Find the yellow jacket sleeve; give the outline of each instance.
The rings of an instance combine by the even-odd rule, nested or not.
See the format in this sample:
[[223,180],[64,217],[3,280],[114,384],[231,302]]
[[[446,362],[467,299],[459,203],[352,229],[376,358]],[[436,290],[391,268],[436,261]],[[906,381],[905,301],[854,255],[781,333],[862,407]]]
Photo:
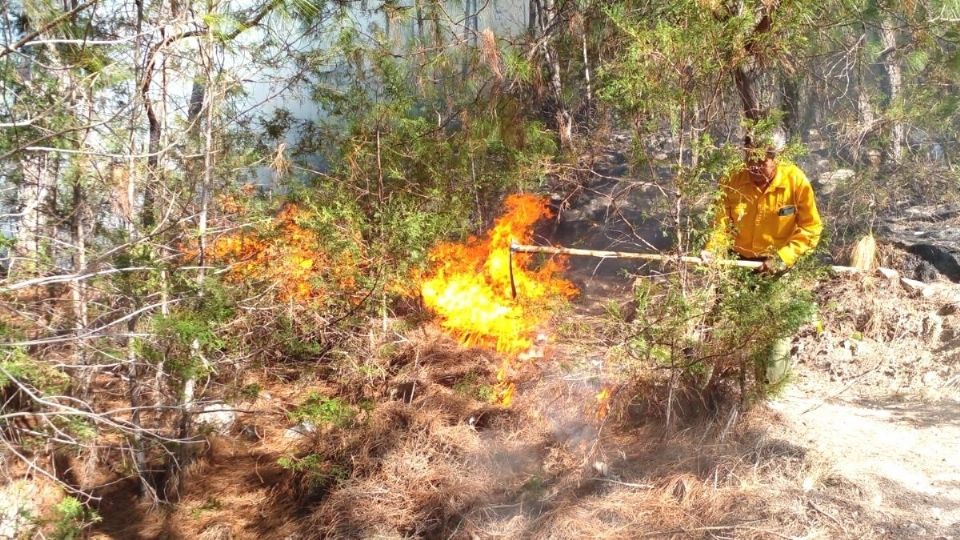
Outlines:
[[796,228],[786,243],[777,250],[777,254],[788,267],[793,265],[802,255],[815,248],[819,241],[823,227],[819,213],[817,209],[812,186],[805,176],[798,170],[800,177],[796,179],[795,190],[795,200],[797,208]]
[[721,194],[714,206],[713,226],[704,249],[712,252],[717,255],[724,255],[732,244],[732,238],[730,232],[730,219],[728,214],[727,195],[727,186],[721,186]]

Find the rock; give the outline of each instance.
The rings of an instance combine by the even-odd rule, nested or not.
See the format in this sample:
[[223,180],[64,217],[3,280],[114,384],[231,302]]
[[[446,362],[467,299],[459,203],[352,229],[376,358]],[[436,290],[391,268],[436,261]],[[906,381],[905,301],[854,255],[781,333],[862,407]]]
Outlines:
[[285,430],[283,437],[286,439],[300,439],[305,438],[316,432],[316,427],[312,422],[305,421]]
[[0,488],[0,538],[33,538],[37,527],[45,511],[62,498],[62,491],[47,484],[21,479],[14,480]]
[[839,169],[834,171],[822,173],[817,178],[816,192],[821,195],[829,195],[842,183],[854,177],[855,171],[848,169]]
[[204,407],[195,417],[195,424],[205,426],[220,435],[224,435],[228,434],[236,421],[237,415],[232,406],[222,403],[214,403]]
[[607,476],[609,473],[609,468],[607,464],[601,461],[595,461],[592,466],[595,472],[601,476]]
[[909,523],[906,527],[906,529],[909,534],[911,538],[915,538],[925,536],[927,535],[927,530],[918,524],[914,523]]
[[242,438],[248,441],[252,442],[256,442],[262,440],[263,436],[260,431],[257,425],[253,424],[243,425],[240,429],[240,434]]
[[935,270],[954,281],[960,281],[960,205],[954,204],[928,206],[915,206],[898,211],[897,215],[885,218],[878,228],[879,239],[895,245],[922,259],[931,265]]
[[884,277],[891,280],[897,279],[900,273],[895,270],[888,268],[880,267],[876,270]]
[[928,314],[923,323],[923,333],[928,343],[936,345],[935,344],[939,343],[943,329],[943,318],[936,314]]
[[906,278],[901,278],[900,281],[904,288],[910,291],[915,292],[920,292],[925,288],[926,284],[923,282],[912,279]]
[[945,154],[942,145],[938,143],[932,143],[927,153],[928,159],[935,162],[940,162],[944,161]]
[[940,386],[942,381],[940,376],[937,372],[931,371],[924,374],[921,380],[924,385],[930,387],[936,388]]
[[952,309],[946,306],[957,306],[960,302],[960,286],[946,282],[939,282],[926,285],[920,292],[922,297],[932,301],[936,304],[944,306],[944,311],[948,313]]
[[36,489],[31,483],[25,480],[17,480],[0,488],[0,538],[7,539],[31,537],[33,531],[37,525],[36,520],[40,518],[40,510],[35,499]]

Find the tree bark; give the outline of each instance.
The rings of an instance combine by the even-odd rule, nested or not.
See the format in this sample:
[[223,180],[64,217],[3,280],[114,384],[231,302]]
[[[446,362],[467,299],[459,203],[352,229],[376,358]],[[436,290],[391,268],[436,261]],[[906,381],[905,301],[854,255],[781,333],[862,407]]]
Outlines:
[[49,156],[45,154],[28,155],[21,163],[22,178],[18,191],[19,212],[20,216],[8,274],[23,277],[34,274],[39,270],[43,249],[43,239],[49,223],[49,207],[55,180],[51,170],[52,166]]
[[[766,109],[760,102],[757,90],[757,76],[763,54],[760,49],[759,38],[770,31],[772,24],[772,17],[778,5],[777,1],[763,2],[761,15],[752,32],[745,42],[745,50],[747,57],[733,71],[734,82],[746,118],[753,122],[761,120],[766,115]],[[736,14],[730,12],[731,17]]]
[[529,0],[528,5],[528,13],[527,30],[530,37],[534,37],[538,27],[539,29],[538,15],[539,11],[538,0]]
[[897,51],[898,31],[892,19],[886,18],[881,25],[881,38],[885,52],[883,56],[888,85],[887,90],[887,106],[888,120],[890,124],[890,139],[889,154],[892,161],[899,164],[903,158],[903,147],[905,136],[904,126],[900,116],[899,106],[902,105],[902,68],[899,61],[899,55]]
[[[852,152],[853,161],[856,162],[860,160],[860,152],[863,140],[874,128],[876,121],[875,114],[870,99],[869,89],[864,76],[865,62],[863,46],[858,45],[857,58],[856,90],[857,108],[857,129],[856,133],[857,139],[853,145]],[[867,39],[865,33],[861,38],[861,43]]]
[[[203,171],[199,188],[198,239],[198,270],[196,284],[201,304],[204,300],[208,207],[214,163],[214,139],[213,135],[214,113],[214,93],[210,90],[213,80],[213,57],[205,49],[205,45],[201,43],[199,53],[203,68],[202,82],[195,82],[190,109],[193,131],[203,125]],[[195,391],[197,380],[195,376],[191,375],[184,378],[180,406],[180,416],[178,422],[178,438],[181,442],[177,452],[177,469],[174,476],[176,480],[174,497],[178,498],[186,489],[186,468],[192,460],[192,452],[190,446],[185,443],[193,437],[193,425],[192,418],[196,400]],[[192,360],[207,365],[208,361],[203,354],[202,345],[195,339],[191,345]],[[210,35],[211,43],[214,36]]]
[[802,95],[800,82],[797,77],[788,74],[784,74],[781,81],[784,110],[784,116],[783,121],[786,132],[791,136],[802,135],[804,130],[802,123],[801,104]]
[[750,67],[740,66],[735,69],[733,74],[735,84],[745,117],[754,122],[756,122],[763,118],[764,112],[759,102],[756,90],[756,82],[754,69]]
[[[76,181],[73,186],[72,244],[75,251],[74,258],[74,272],[79,276],[85,273],[87,264],[85,219],[87,212],[86,194],[81,181]],[[71,293],[73,313],[73,324],[75,334],[78,338],[76,345],[77,349],[77,363],[86,367],[86,352],[84,344],[79,338],[88,326],[88,310],[84,280],[76,279],[71,284]],[[93,369],[84,369],[81,379],[80,395],[88,395],[93,373]]]
[[547,36],[555,22],[557,17],[555,0],[536,0],[538,7],[540,27],[540,32],[543,37],[541,47],[549,75],[549,84],[551,89],[553,110],[555,116],[561,147],[567,149],[572,148],[573,142],[573,123],[572,118],[566,108],[563,98],[563,89],[559,56],[552,44],[552,40]]

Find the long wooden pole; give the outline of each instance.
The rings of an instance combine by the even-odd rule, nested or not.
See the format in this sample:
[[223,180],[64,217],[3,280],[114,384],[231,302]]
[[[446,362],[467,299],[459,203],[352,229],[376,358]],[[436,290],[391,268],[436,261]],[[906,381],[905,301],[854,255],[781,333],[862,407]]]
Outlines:
[[[652,253],[626,252],[559,247],[526,245],[511,243],[510,252],[531,253],[542,253],[579,256],[588,256],[601,258],[634,259],[657,261],[674,261],[678,260],[677,256]],[[716,259],[707,263],[701,257],[683,256],[678,259],[687,264],[732,266],[751,269],[757,269],[763,264],[758,261],[727,259]],[[858,273],[862,271],[854,267],[834,265],[830,267],[834,272],[843,273]]]
[[[588,256],[600,258],[623,259],[635,259],[657,261],[678,260],[676,256],[653,253],[625,252],[616,251],[596,250],[560,247],[526,245],[511,243],[511,252],[530,253],[542,253],[579,256]],[[685,263],[702,265],[706,264],[714,264],[754,269],[758,268],[763,264],[758,261],[723,259],[717,259],[708,263],[704,262],[700,257],[683,256],[678,259]]]

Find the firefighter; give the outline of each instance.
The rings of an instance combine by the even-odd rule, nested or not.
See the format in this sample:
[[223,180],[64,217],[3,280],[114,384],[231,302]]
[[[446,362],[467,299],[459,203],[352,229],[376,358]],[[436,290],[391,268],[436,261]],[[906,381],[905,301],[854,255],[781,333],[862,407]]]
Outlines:
[[[765,139],[750,136],[745,137],[745,166],[721,184],[721,196],[716,213],[714,230],[701,256],[708,263],[731,248],[739,258],[762,262],[758,272],[774,276],[793,266],[800,257],[817,246],[823,227],[816,205],[811,183],[797,166],[779,157],[786,143],[784,133],[777,131]],[[790,339],[782,339],[774,343],[764,373],[765,383],[774,384],[780,381],[786,373],[790,357]]]
[[761,273],[776,273],[791,267],[801,256],[816,247],[823,227],[817,209],[811,184],[802,171],[795,165],[778,157],[785,145],[785,136],[777,130],[764,144],[757,144],[751,136],[745,137],[745,166],[725,181],[721,187],[722,195],[715,219],[714,231],[701,256],[710,261],[726,246],[730,246],[740,258],[762,262]]

